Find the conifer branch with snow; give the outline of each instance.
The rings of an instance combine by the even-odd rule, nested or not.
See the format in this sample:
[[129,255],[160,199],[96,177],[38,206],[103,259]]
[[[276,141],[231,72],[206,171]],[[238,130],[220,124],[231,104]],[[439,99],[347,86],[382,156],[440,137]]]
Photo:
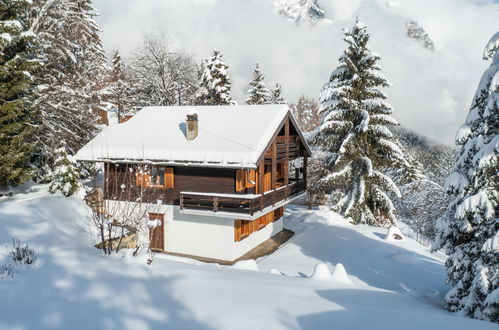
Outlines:
[[0,135],[0,186],[9,185],[13,186],[21,184],[33,177],[33,167],[31,166],[39,120],[39,112],[36,103],[34,74],[39,70],[39,63],[33,56],[34,49],[33,42],[36,36],[28,31],[28,27],[22,19],[31,2],[24,0],[0,2]]

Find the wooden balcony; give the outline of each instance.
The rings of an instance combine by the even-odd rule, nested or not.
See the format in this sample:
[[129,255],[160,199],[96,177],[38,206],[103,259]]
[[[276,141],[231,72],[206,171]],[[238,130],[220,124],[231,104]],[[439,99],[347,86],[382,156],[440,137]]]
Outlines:
[[265,209],[288,200],[301,194],[306,191],[306,184],[305,180],[291,182],[288,186],[279,187],[274,190],[267,191],[263,194],[222,194],[212,193],[180,192],[180,210],[186,210],[207,211],[214,214],[223,212],[226,213],[243,214],[253,216],[261,212]]

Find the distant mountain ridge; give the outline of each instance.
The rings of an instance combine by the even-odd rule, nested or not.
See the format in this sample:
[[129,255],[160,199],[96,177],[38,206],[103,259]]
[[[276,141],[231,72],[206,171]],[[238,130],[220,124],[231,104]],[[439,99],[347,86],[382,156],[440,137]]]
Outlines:
[[312,25],[316,23],[325,17],[325,12],[319,5],[317,0],[274,0],[274,6],[277,13],[286,17],[296,23],[306,22]]

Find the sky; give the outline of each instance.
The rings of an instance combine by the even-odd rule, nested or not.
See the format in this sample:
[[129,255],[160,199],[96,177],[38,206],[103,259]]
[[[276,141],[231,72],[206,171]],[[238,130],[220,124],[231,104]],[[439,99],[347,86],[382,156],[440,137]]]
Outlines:
[[[343,30],[352,26],[356,17],[367,25],[371,35],[370,48],[380,55],[383,72],[393,85],[385,91],[394,109],[393,116],[405,127],[445,144],[453,146],[455,133],[465,119],[481,75],[490,63],[482,60],[483,49],[491,36],[499,30],[499,4],[491,0],[318,0],[326,15],[325,19],[314,25],[295,22],[277,14],[272,0],[94,0],[99,16],[95,18],[103,30],[102,37],[106,51],[111,54],[113,50],[119,50],[125,59],[132,49],[138,46],[143,36],[150,33],[167,35],[173,48],[187,52],[199,63],[215,48],[221,51],[228,66],[232,83],[232,96],[240,103],[244,103],[252,71],[256,62],[260,64],[267,86],[271,87],[278,81],[283,87],[283,93],[289,102],[295,102],[301,94],[317,99],[322,86],[338,63],[338,58],[344,49]],[[415,19],[428,33],[436,47],[434,53],[406,36],[405,25],[407,19]]]

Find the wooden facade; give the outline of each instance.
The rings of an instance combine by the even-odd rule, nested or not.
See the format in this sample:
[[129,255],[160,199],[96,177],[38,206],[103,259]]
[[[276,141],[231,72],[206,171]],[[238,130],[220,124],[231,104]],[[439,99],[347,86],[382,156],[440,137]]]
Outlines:
[[145,202],[178,205],[183,209],[203,210],[213,212],[226,212],[243,213],[252,215],[278,203],[305,192],[306,186],[307,158],[310,152],[293,119],[288,112],[259,159],[256,169],[244,168],[240,169],[179,166],[143,165],[120,163],[105,163],[105,199],[134,201],[139,200]]

